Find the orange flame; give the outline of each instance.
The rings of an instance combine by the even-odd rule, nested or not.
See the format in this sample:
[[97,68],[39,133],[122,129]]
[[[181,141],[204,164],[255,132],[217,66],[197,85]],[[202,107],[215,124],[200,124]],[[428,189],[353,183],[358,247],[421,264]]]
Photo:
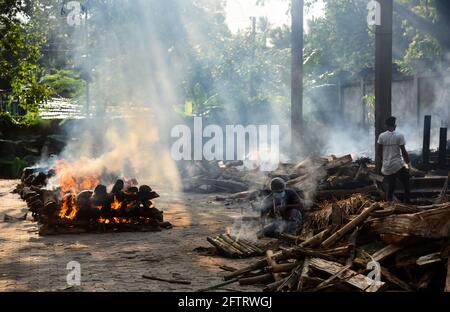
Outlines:
[[77,168],[68,162],[64,160],[57,160],[54,168],[57,173],[58,183],[61,188],[61,196],[68,193],[76,194],[83,190],[91,190],[95,188],[99,183],[100,185],[100,180],[94,177],[84,176],[83,177],[79,176],[77,172]]
[[73,196],[67,196],[63,198],[61,208],[59,213],[59,217],[63,219],[74,220],[79,210],[75,202],[75,196],[71,195]]
[[114,201],[111,205],[111,209],[114,210],[120,210],[122,206],[122,203],[118,201],[117,197],[115,195],[114,197]]

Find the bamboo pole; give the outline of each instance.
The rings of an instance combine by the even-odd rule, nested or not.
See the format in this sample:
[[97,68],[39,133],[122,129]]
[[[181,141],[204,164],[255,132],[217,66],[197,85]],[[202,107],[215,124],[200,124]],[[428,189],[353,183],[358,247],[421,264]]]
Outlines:
[[327,239],[321,244],[321,247],[326,248],[330,247],[331,246],[356,227],[366,220],[372,212],[380,208],[380,206],[378,203],[374,203],[368,208],[363,211],[363,212],[350,222],[337,231]]

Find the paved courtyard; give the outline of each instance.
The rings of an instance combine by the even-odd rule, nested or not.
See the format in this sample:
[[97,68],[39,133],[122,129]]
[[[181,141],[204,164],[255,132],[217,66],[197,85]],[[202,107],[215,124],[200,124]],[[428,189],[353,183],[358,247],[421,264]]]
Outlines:
[[[176,198],[160,189],[161,199],[157,201],[157,207],[164,211],[165,219],[174,225],[173,229],[159,232],[133,233],[85,234],[41,237],[37,232],[37,225],[29,220],[17,222],[3,222],[5,214],[16,217],[23,216],[27,210],[26,205],[17,194],[11,194],[18,180],[0,180],[0,291],[162,291],[194,291],[221,282],[224,271],[218,267],[224,265],[240,268],[254,259],[233,260],[199,254],[193,250],[199,246],[209,247],[206,236],[223,233],[240,216],[240,206],[224,206],[223,203],[213,201],[211,196],[184,194]],[[67,264],[73,260],[81,264],[81,286],[70,286],[67,282]],[[142,278],[143,274],[169,279],[183,279],[191,281],[190,285],[171,284]],[[234,284],[224,290],[257,291],[261,289],[254,287],[244,287]]]

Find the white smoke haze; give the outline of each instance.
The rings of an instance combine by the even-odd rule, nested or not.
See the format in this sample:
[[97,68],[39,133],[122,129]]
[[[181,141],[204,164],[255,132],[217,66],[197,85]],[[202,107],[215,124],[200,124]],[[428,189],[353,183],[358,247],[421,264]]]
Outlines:
[[[178,8],[174,5],[166,5],[167,9],[172,8],[170,16],[155,16],[164,4],[162,1],[131,1],[107,1],[108,14],[103,12],[101,4],[92,2],[91,14],[89,18],[90,27],[96,29],[90,32],[88,54],[81,43],[75,58],[86,73],[90,75],[92,80],[90,94],[90,118],[74,124],[73,128],[69,129],[69,136],[73,137],[59,158],[70,162],[75,177],[86,176],[99,177],[104,173],[112,173],[120,177],[135,178],[141,183],[152,183],[165,184],[167,188],[176,191],[180,189],[179,178],[175,163],[170,156],[170,128],[180,120],[172,107],[182,102],[180,95],[180,86],[188,64],[184,64],[182,50],[173,51],[170,41],[160,37],[161,28],[167,27],[167,33],[176,32],[180,24],[176,19]],[[80,37],[84,29],[79,27],[76,31]],[[160,22],[165,19],[165,24],[161,27]]]
[[[183,1],[166,2],[158,0],[138,0],[134,1],[119,0],[106,2],[111,9],[107,13],[100,9],[92,10],[89,27],[96,29],[91,34],[88,54],[83,48],[82,41],[75,57],[80,67],[92,77],[91,90],[91,118],[79,123],[69,132],[76,140],[70,142],[59,158],[69,160],[76,169],[76,174],[91,176],[101,175],[105,170],[127,178],[136,177],[140,183],[155,181],[165,184],[177,191],[180,187],[177,165],[170,155],[171,143],[170,133],[173,125],[185,123],[173,108],[182,106],[185,101],[182,85],[189,75],[188,53],[200,53],[221,56],[225,52],[219,50],[213,41],[219,36],[202,26],[203,21],[192,20]],[[337,114],[333,122],[317,119],[313,113],[318,99],[307,95],[309,90],[305,90],[305,117],[308,121],[308,148],[304,150],[303,155],[337,155],[353,154],[354,158],[374,156],[375,139],[372,124],[369,132],[353,122],[346,122]],[[289,102],[277,103],[273,100],[260,109],[242,114],[232,109],[243,103],[235,103],[233,95],[224,83],[215,86],[225,109],[222,118],[236,124],[255,124],[278,125],[280,129],[280,162],[289,162],[290,146],[290,119]],[[443,73],[445,80],[434,86],[440,95],[432,106],[432,111],[422,113],[433,114],[432,147],[437,147],[440,124],[449,123],[449,92],[447,87],[450,83],[448,73]],[[408,120],[398,115],[399,131],[405,134],[408,150],[422,149],[423,120],[418,125],[416,120]],[[280,97],[289,98],[290,89],[287,85],[281,88]],[[79,28],[76,35],[83,39],[83,28]],[[242,85],[243,92],[247,92],[248,86]],[[313,178],[311,185],[315,184],[318,178]]]

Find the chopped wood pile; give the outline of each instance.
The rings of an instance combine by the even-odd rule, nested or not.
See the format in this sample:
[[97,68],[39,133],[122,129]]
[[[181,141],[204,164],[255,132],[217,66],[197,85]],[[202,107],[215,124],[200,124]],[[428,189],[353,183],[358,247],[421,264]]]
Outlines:
[[53,169],[48,170],[41,168],[26,168],[23,172],[20,183],[15,190],[27,204],[34,220],[38,222],[40,235],[69,234],[89,232],[128,231],[158,231],[162,228],[171,228],[170,223],[164,221],[162,212],[156,208],[152,200],[160,196],[147,185],[138,186],[137,180],[117,180],[108,193],[107,186],[94,179],[79,181],[71,177],[69,185],[64,185],[50,189],[46,188],[48,179],[53,177],[57,172]]
[[184,191],[203,193],[215,193],[219,192],[232,193],[243,192],[253,188],[259,188],[263,186],[262,182],[258,185],[258,181],[263,181],[265,175],[258,170],[248,170],[244,169],[244,161],[238,161],[225,162],[221,161],[197,161],[192,163],[191,163],[184,173],[184,177],[183,181]]
[[245,258],[264,255],[264,251],[261,247],[254,243],[242,238],[238,238],[227,234],[222,234],[215,237],[207,237],[207,241],[216,248],[217,251],[227,257],[232,258]]
[[225,276],[225,281],[238,282],[242,285],[264,285],[264,291],[302,291],[306,292],[327,291],[355,291],[366,292],[389,291],[418,291],[427,290],[442,291],[450,286],[450,276],[448,270],[450,247],[450,202],[425,206],[393,204],[371,200],[367,196],[359,194],[349,199],[324,203],[321,210],[326,210],[317,222],[300,236],[282,235],[279,239],[280,247],[276,250],[266,250],[266,257],[244,268],[231,272]]
[[[298,236],[283,234],[266,253],[265,258],[226,275],[224,285],[237,282],[242,285],[262,285],[265,291],[273,292],[296,291],[312,292],[325,291],[354,291],[367,292],[390,291],[450,291],[450,216],[449,185],[450,177],[429,177],[423,172],[412,170],[411,189],[414,204],[402,204],[398,200],[393,203],[384,202],[383,177],[375,172],[374,164],[368,159],[353,161],[351,156],[318,158],[311,157],[295,165],[282,165],[275,171],[268,174],[264,187],[256,191],[241,192],[216,199],[226,201],[247,201],[255,207],[267,191],[270,178],[281,177],[286,181],[287,186],[296,190],[311,209],[305,213],[303,232]],[[395,196],[401,199],[403,189],[399,189]]]

